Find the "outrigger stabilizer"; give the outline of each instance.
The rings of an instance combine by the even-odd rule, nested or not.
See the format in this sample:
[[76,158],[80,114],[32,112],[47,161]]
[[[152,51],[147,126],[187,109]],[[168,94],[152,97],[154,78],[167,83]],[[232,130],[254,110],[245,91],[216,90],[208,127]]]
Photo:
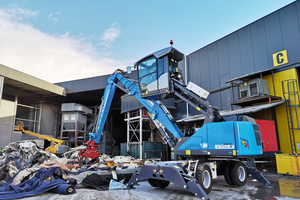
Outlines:
[[146,181],[148,180],[149,184],[154,187],[164,188],[168,186],[171,181],[173,183],[177,186],[188,190],[200,198],[205,199],[209,199],[209,197],[202,188],[198,182],[195,178],[189,175],[180,167],[176,163],[162,162],[157,163],[153,163],[144,165],[141,170],[134,173],[127,184],[127,188],[129,189],[133,187],[133,185],[139,182]]
[[[206,179],[202,175],[202,186],[196,178],[197,174],[197,165],[200,165],[201,163],[194,161],[168,161],[166,162],[158,162],[144,165],[140,170],[135,172],[130,179],[127,184],[127,189],[132,189],[134,185],[140,182],[144,181],[148,181],[151,186],[161,188],[166,188],[169,184],[171,182],[177,186],[186,189],[198,197],[204,200],[210,199],[208,195],[203,188],[212,184],[206,181],[213,181],[210,179]],[[264,187],[269,189],[272,188],[272,184],[265,178],[261,172],[259,172],[255,166],[254,159],[248,159],[245,163],[247,169],[247,173],[251,178],[256,180],[264,184]]]

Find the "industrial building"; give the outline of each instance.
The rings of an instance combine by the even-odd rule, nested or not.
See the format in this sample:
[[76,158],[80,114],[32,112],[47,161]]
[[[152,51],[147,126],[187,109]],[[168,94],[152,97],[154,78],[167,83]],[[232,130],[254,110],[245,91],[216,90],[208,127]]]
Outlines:
[[[269,107],[255,111],[242,109],[240,113],[246,113],[257,119],[273,120],[276,133],[265,146],[276,150],[278,144],[278,152],[285,154],[293,154],[298,155],[300,151],[299,122],[299,83],[298,79],[299,73],[299,62],[300,58],[299,47],[300,42],[299,23],[299,10],[300,2],[296,1],[230,34],[188,55],[187,60],[187,76],[189,80],[212,92],[209,99],[212,104],[217,106],[222,110],[241,108],[252,106],[253,109],[259,108],[258,104],[269,103]],[[298,172],[285,170],[287,166],[296,165],[296,157],[289,157],[277,156],[277,164],[278,172],[282,170],[286,173],[293,174],[298,174]],[[196,114],[191,109],[191,115]],[[282,100],[286,100],[284,104]],[[262,133],[263,140],[264,134]]]
[[[194,52],[188,54],[180,66],[186,82],[191,81],[210,92],[208,99],[210,103],[218,107],[224,117],[245,114],[254,117],[261,126],[265,150],[265,157],[274,157],[275,153],[280,154],[277,158],[281,172],[298,175],[300,170],[287,167],[282,164],[291,165],[297,162],[297,156],[300,152],[299,98],[299,82],[298,78],[300,63],[300,2],[296,1]],[[14,141],[36,138],[14,131],[15,122],[22,121],[26,129],[37,133],[65,140],[68,145],[73,147],[84,144],[88,137],[88,133],[92,131],[107,79],[109,75],[52,84],[4,66],[0,65],[1,86],[0,127],[1,133],[0,148]],[[160,138],[156,135],[149,118],[140,104],[129,96],[124,95],[121,90],[117,90],[111,108],[101,144],[101,152],[113,155],[124,154],[131,154],[137,157],[146,156],[146,150],[150,144],[151,156],[158,156],[167,151]],[[205,118],[194,109],[181,102],[176,102],[170,99],[164,103],[175,117],[179,124],[188,122],[195,128],[199,128]],[[136,77],[133,71],[129,76],[134,79]],[[280,153],[290,155],[285,156]]]

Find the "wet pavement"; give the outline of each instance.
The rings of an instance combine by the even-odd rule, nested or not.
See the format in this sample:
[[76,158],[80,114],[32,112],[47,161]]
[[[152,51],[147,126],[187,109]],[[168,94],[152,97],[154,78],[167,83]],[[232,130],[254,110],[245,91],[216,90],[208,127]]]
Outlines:
[[257,199],[300,199],[300,178],[297,176],[284,175],[280,174],[272,173],[266,173],[265,175],[270,182],[272,183],[273,187],[270,192],[266,189],[259,187],[257,187],[257,191],[255,195],[253,196]]
[[270,181],[273,187],[270,189],[264,188],[262,183],[259,182],[248,177],[248,181],[246,185],[242,187],[233,187],[226,184],[223,177],[219,177],[214,181],[213,190],[209,195],[211,199],[259,199],[272,200],[276,199],[281,200],[285,200],[300,199],[300,181],[299,177],[295,176],[284,175],[273,172],[266,172],[268,173],[263,173],[266,178]]
[[[222,175],[213,181],[213,188],[209,196],[211,200],[218,199],[246,199],[244,200],[253,199],[280,200],[287,200],[300,199],[300,178],[296,176],[283,175],[272,172],[268,172],[263,175],[272,183],[273,187],[272,189],[267,189],[263,188],[263,184],[249,178],[247,184],[242,187],[234,187],[227,185]],[[160,199],[189,200],[198,200],[200,199],[188,191],[171,184],[165,189],[154,188],[149,185],[148,182],[141,182],[135,189],[127,190],[116,190],[100,191],[88,189],[80,189],[76,188],[77,192],[76,194],[67,195],[63,195],[48,193],[44,193],[35,197],[25,198],[27,200],[38,200],[42,199],[57,200],[69,200],[86,199],[84,200],[107,199],[111,200],[114,199],[137,199],[153,200]]]

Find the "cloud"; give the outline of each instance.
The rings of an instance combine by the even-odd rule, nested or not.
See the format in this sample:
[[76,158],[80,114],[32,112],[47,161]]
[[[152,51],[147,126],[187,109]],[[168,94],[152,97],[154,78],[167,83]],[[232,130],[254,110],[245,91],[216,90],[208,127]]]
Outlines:
[[60,12],[58,11],[54,12],[56,13],[50,13],[48,16],[49,19],[53,21],[59,21],[59,19],[58,18],[62,16]]
[[100,38],[101,42],[101,46],[102,45],[106,47],[110,47],[113,42],[120,36],[121,32],[121,30],[115,27],[116,25],[116,23],[112,24],[111,23],[111,27],[109,29],[105,30],[103,35]]
[[6,9],[4,13],[1,14],[3,14],[7,13],[7,15],[11,15],[9,16],[15,20],[19,21],[23,21],[24,19],[25,18],[34,17],[38,16],[39,12],[38,11],[34,11],[27,9],[25,9],[17,7],[11,5],[10,7]]
[[[66,33],[63,35],[50,35],[18,20],[27,15],[33,16],[37,13],[24,10],[24,12],[20,8],[18,16],[0,9],[0,39],[1,43],[0,48],[0,63],[6,66],[23,72],[50,82],[59,82],[113,73],[115,69],[120,68],[124,69],[129,64],[125,61],[113,60],[109,58],[99,55],[94,45],[90,43],[83,37],[80,38],[72,37],[70,33]],[[102,37],[107,41],[113,41],[118,37],[119,33],[113,27]],[[112,33],[110,38],[108,33]],[[24,13],[24,15],[19,14]]]

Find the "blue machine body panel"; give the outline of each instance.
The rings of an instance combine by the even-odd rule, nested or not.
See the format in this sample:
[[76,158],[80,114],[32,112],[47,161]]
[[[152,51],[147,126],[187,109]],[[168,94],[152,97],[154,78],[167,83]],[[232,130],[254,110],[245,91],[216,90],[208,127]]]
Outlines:
[[[259,127],[258,125],[255,125],[250,122],[234,121],[235,130],[236,148],[237,152],[237,156],[244,156],[261,155],[263,152],[261,138]],[[244,140],[244,145],[243,143]]]
[[[183,151],[184,154],[197,155],[210,155],[233,156],[247,156],[258,155],[262,154],[262,148],[260,135],[259,133],[256,135],[254,128],[255,125],[250,122],[236,121],[232,121],[228,122],[217,122],[204,124],[200,129],[180,146],[174,154],[182,154]],[[188,151],[190,153],[184,153]]]

